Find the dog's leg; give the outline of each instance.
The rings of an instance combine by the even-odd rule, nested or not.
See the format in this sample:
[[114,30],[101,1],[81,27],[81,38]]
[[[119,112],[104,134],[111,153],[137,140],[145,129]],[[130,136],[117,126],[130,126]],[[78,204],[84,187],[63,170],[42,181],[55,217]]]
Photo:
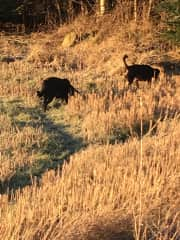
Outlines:
[[128,81],[129,85],[128,83],[128,87],[129,89],[132,85],[134,78],[135,77],[131,76],[132,75],[128,73],[127,75]]
[[151,88],[152,79],[150,79],[149,78],[148,83],[149,88]]
[[136,86],[138,90],[139,88],[139,83],[137,78],[136,80]]
[[43,106],[44,111],[48,110],[47,109],[47,105],[53,100],[53,97],[46,97],[48,98],[44,97]]

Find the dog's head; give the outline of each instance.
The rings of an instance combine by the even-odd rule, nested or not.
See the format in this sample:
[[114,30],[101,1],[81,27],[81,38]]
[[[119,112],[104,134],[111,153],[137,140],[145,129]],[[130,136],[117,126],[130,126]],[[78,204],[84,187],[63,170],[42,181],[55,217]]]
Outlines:
[[160,71],[160,70],[156,68],[152,69],[154,70],[154,76],[155,80],[158,80],[159,79]]

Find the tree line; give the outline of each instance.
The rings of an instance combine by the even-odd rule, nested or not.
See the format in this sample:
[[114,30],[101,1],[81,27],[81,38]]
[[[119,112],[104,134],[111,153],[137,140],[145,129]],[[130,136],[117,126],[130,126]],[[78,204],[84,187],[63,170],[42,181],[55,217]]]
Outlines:
[[155,0],[92,0],[0,0],[0,22],[11,22],[17,24],[24,24],[27,29],[36,30],[40,25],[51,26],[63,24],[65,22],[69,22],[73,20],[77,15],[82,14],[98,14],[102,15],[107,12],[112,10],[114,8],[119,6],[120,11],[125,10],[128,14],[127,18],[131,19],[134,14],[135,20],[139,14],[140,9],[145,9],[146,5],[149,16]]
[[77,15],[82,14],[93,14],[97,11],[98,5],[104,2],[104,6],[110,9],[114,4],[115,0],[108,0],[104,1],[100,0],[0,0],[0,23],[24,24],[25,28],[31,30],[31,31],[36,30],[41,26],[47,26],[49,27],[62,24],[65,22],[69,22],[73,20]]
[[180,4],[179,0],[0,0],[0,30],[2,30],[3,26],[9,23],[16,25],[24,25],[24,31],[27,32],[35,31],[43,29],[48,29],[62,24],[71,22],[74,18],[80,14],[90,15],[95,14],[102,15],[106,13],[111,13],[112,9],[117,9],[116,13],[119,12],[119,18],[120,22],[127,22],[133,20],[136,22],[140,20],[145,19],[155,21],[158,23],[159,19],[163,19],[166,23],[169,30],[169,34],[179,39],[180,31]]

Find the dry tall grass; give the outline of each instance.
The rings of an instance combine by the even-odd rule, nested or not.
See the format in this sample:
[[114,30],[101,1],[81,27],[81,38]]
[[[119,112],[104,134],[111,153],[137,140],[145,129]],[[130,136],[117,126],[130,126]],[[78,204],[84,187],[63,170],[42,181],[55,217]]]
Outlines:
[[[28,57],[24,61],[0,65],[0,90],[1,94],[0,105],[0,192],[0,238],[4,240],[22,240],[91,239],[154,240],[179,240],[180,235],[179,228],[179,197],[180,148],[179,143],[180,133],[179,110],[180,105],[178,76],[173,76],[171,83],[166,83],[162,74],[160,82],[148,89],[146,83],[142,83],[140,90],[133,89],[128,90],[122,73],[121,60],[123,53],[132,45],[132,55],[137,59],[143,59],[146,55],[133,51],[139,49],[130,35],[124,49],[120,41],[127,33],[120,38],[120,33],[111,35],[102,29],[97,38],[83,41],[71,49],[59,49],[58,41],[51,43],[52,35],[42,40],[42,36],[33,36],[27,40],[30,45]],[[40,86],[42,78],[53,75],[69,78],[77,88],[82,89],[86,96],[73,96],[67,105],[58,109],[53,106],[44,114],[40,108],[39,103],[36,98],[36,91]],[[47,45],[48,40],[52,45],[54,61],[46,57],[50,52],[39,43]],[[154,54],[147,52],[147,58]]]
[[[124,144],[99,146],[90,146],[88,149],[76,154],[70,158],[70,163],[64,165],[61,173],[49,172],[42,177],[40,189],[35,183],[31,186],[16,194],[16,197],[9,203],[6,195],[1,197],[1,203],[3,207],[1,211],[1,233],[2,239],[111,239],[105,236],[111,231],[120,240],[124,230],[128,235],[135,232],[134,227],[135,223],[141,228],[141,239],[147,239],[151,236],[155,239],[177,239],[179,226],[178,221],[179,195],[178,191],[179,187],[179,164],[177,160],[179,156],[179,144],[178,146],[179,133],[176,128],[177,121],[175,118],[168,127],[171,132],[168,136],[164,137],[164,130],[167,126],[163,123],[161,127],[159,125],[159,135],[155,137],[148,137],[143,140],[143,144],[142,167],[140,172],[139,166],[140,158],[140,143],[136,138]],[[140,205],[139,192],[141,188],[141,209],[139,209]],[[141,226],[138,225],[138,220],[141,216]],[[101,221],[96,223],[96,218]],[[104,229],[103,233],[98,229]],[[113,230],[114,224],[117,227]]]

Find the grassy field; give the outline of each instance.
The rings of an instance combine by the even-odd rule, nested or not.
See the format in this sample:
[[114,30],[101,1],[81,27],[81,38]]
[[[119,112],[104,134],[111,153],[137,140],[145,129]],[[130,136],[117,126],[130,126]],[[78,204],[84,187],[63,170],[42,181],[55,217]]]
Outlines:
[[[0,36],[0,56],[23,56],[23,60],[18,60],[10,64],[0,63],[0,207],[0,239],[7,240],[69,240],[73,239],[84,240],[180,240],[179,216],[180,198],[179,194],[180,166],[180,75],[173,73],[171,77],[158,63],[163,61],[179,63],[180,51],[177,47],[165,49],[164,45],[151,30],[151,25],[146,23],[135,36],[133,23],[128,26],[128,31],[117,26],[110,28],[111,23],[101,28],[103,20],[99,25],[86,24],[86,19],[80,20],[50,33],[39,33],[26,36]],[[85,97],[79,96],[71,97],[68,105],[64,105],[55,99],[49,106],[48,111],[44,113],[36,96],[36,92],[40,87],[43,79],[49,76],[68,77],[75,87],[83,92]],[[122,58],[125,53],[129,55],[128,62],[147,63],[160,68],[161,72],[160,81],[149,88],[146,83],[140,83],[140,90],[134,86],[129,90],[124,77],[125,73]],[[98,31],[95,36],[90,34],[72,47],[64,49],[61,44],[65,35],[74,29],[83,36],[92,31]],[[151,51],[151,45],[158,46]]]

